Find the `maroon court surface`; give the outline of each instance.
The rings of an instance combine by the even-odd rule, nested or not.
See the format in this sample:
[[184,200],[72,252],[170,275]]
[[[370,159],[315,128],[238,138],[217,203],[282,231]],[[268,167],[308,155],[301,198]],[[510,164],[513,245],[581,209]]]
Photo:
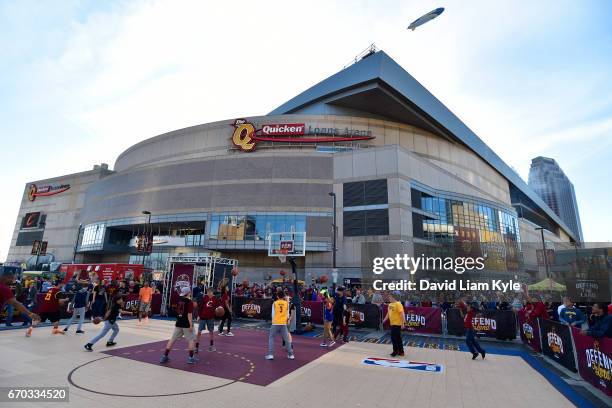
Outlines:
[[[281,345],[281,338],[277,337],[275,345],[275,359],[271,361],[265,360],[268,344],[268,331],[261,330],[235,329],[233,337],[218,336],[215,332],[215,340],[216,352],[208,352],[208,334],[203,332],[200,346],[199,361],[194,365],[187,364],[187,343],[182,339],[176,342],[170,354],[170,361],[164,364],[168,367],[185,371],[245,382],[257,385],[265,386],[279,379],[334,349],[320,347],[320,338],[293,336],[295,360],[288,360],[286,351]],[[167,341],[157,341],[134,346],[114,349],[103,353],[115,356],[152,364],[160,365],[159,360],[165,348]]]

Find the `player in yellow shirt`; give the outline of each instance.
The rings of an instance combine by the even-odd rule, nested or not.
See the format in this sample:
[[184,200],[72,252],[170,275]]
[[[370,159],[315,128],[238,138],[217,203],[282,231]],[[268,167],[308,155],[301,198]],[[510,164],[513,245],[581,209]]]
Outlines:
[[393,295],[388,294],[389,302],[387,314],[383,320],[383,324],[388,320],[391,327],[391,337],[393,348],[393,352],[390,356],[394,357],[399,356],[403,357],[404,355],[403,343],[402,339],[401,332],[405,325],[405,315],[403,306],[401,302],[397,301]]
[[274,341],[277,334],[280,334],[287,346],[288,359],[294,360],[294,356],[291,342],[289,338],[289,334],[287,325],[289,318],[289,304],[284,295],[282,288],[277,288],[276,299],[272,306],[272,324],[270,328],[269,336],[268,353],[265,357],[268,360],[274,360]]

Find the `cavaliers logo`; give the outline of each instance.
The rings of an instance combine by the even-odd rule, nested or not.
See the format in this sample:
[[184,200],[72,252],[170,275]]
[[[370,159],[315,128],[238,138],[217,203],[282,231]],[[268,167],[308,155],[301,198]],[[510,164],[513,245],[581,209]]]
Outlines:
[[534,332],[533,328],[530,324],[526,323],[524,323],[522,327],[523,327],[523,330],[525,338],[530,341],[534,339]]
[[38,189],[36,185],[35,184],[31,184],[28,191],[28,199],[29,201],[33,201],[35,200]]
[[189,288],[191,287],[191,279],[189,275],[185,274],[182,274],[177,277],[175,282],[174,285],[174,289],[179,295],[181,292],[182,288],[186,287]]
[[350,323],[357,324],[361,324],[365,322],[365,314],[362,312],[357,311],[352,309],[350,319]]
[[242,313],[248,317],[253,317],[258,316],[261,312],[261,306],[257,304],[251,303],[247,303],[242,305],[241,309]]
[[592,371],[595,376],[600,379],[600,383],[605,389],[612,381],[612,358],[600,350],[600,344],[598,340],[594,340],[593,348],[587,348],[585,351],[586,355],[587,365]]
[[249,123],[244,119],[237,119],[233,125],[231,125],[235,128],[232,137],[232,143],[237,147],[243,151],[247,152],[254,151],[256,147],[256,141],[252,138],[255,133],[255,128],[253,124]]
[[548,345],[551,351],[555,354],[563,354],[564,351],[563,342],[560,336],[553,330],[547,334],[547,339]]

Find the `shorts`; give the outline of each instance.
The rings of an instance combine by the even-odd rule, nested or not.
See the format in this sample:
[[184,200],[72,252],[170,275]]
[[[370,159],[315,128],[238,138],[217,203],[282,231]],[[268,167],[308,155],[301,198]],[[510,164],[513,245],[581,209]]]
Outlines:
[[142,302],[141,300],[139,307],[139,311],[145,313],[149,312],[150,308],[150,302]]
[[213,332],[214,330],[214,319],[202,319],[199,321],[198,332],[199,332],[203,331],[205,327],[209,332]]
[[190,328],[175,327],[174,331],[172,335],[171,340],[174,341],[182,337],[183,337],[188,341],[193,341],[194,339],[194,334],[192,329]]
[[59,322],[60,320],[60,312],[43,312],[39,314],[40,318],[40,323],[44,323],[48,320],[53,323],[55,322]]

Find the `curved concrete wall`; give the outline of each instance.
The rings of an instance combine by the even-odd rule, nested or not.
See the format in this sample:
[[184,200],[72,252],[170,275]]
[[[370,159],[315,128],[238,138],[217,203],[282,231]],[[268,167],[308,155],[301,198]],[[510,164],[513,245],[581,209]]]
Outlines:
[[[330,211],[331,203],[327,194],[334,183],[334,161],[343,155],[329,155],[316,152],[313,146],[279,145],[272,146],[258,145],[257,151],[248,153],[237,150],[231,141],[233,119],[178,130],[148,139],[131,147],[120,155],[115,164],[115,174],[97,182],[88,190],[82,220],[84,224],[108,219],[138,216],[144,208],[159,214],[202,211],[254,210],[288,211]],[[415,127],[383,120],[344,116],[302,115],[282,115],[245,118],[259,127],[265,124],[288,123],[305,123],[307,127],[369,130],[375,139],[358,143],[364,147],[400,146],[448,173],[487,192],[488,198],[506,204],[510,203],[508,181],[467,148]],[[367,154],[370,149],[354,150]]]

